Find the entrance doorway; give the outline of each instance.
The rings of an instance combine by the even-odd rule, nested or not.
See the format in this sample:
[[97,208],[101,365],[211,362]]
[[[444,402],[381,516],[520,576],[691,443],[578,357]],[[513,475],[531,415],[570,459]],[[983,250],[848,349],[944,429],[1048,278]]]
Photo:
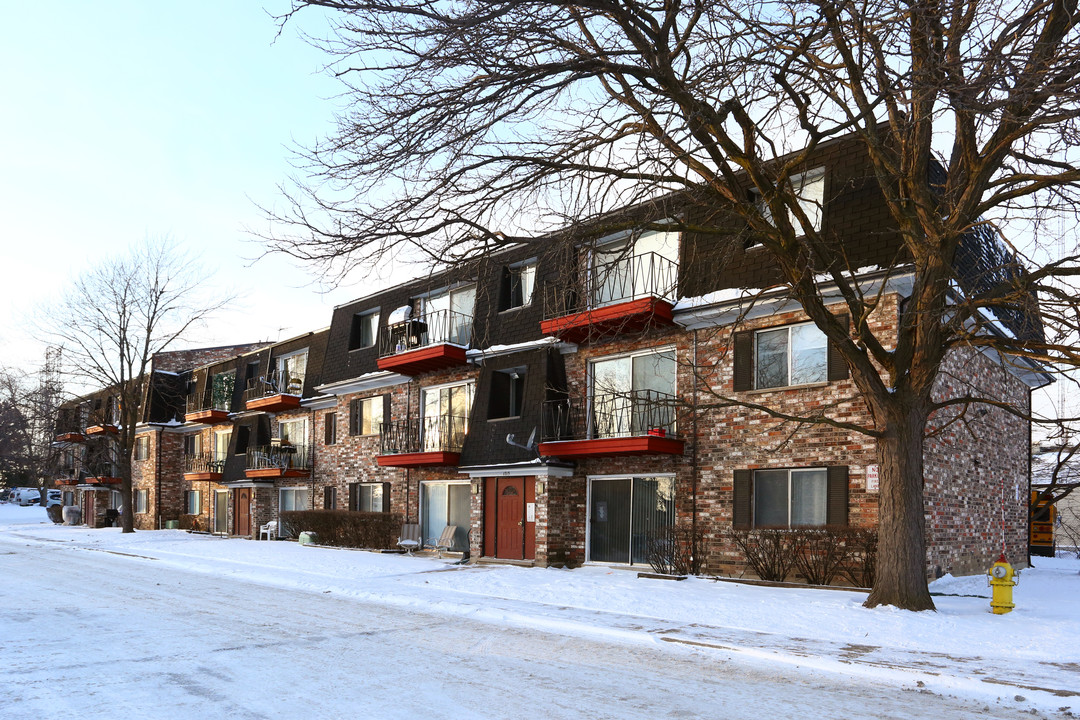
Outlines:
[[485,482],[485,509],[484,556],[510,560],[531,560],[535,558],[535,483],[533,478],[513,477],[509,478],[488,478]]
[[235,491],[235,510],[236,526],[235,535],[251,537],[251,488],[240,488]]
[[629,564],[647,563],[648,559],[648,540],[654,533],[675,524],[674,478],[669,476],[652,476],[648,477],[596,478],[589,480],[589,538],[588,559],[594,562]]
[[214,496],[214,532],[218,534],[227,534],[228,491],[224,490],[216,490]]

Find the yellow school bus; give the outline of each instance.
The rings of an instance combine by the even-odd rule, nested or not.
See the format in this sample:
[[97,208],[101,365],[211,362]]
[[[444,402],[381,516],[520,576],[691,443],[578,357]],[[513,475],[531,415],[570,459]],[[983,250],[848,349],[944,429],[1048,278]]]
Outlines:
[[1029,546],[1031,555],[1054,556],[1055,546],[1054,533],[1056,518],[1056,507],[1045,499],[1039,501],[1040,492],[1033,490],[1031,494],[1031,514]]

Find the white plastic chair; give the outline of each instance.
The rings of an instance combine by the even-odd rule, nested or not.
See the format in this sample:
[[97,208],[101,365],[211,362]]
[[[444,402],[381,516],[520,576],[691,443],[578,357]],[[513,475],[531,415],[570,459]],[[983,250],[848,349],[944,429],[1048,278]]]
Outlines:
[[260,540],[264,538],[268,540],[277,540],[277,527],[278,525],[277,521],[270,521],[261,527],[260,528]]

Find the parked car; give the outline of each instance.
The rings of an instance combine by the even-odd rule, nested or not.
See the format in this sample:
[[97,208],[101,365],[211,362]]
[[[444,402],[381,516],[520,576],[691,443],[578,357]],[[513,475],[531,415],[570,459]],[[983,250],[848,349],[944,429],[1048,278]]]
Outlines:
[[63,493],[59,490],[51,489],[46,491],[46,507],[59,506],[63,506]]
[[40,492],[38,488],[25,487],[15,488],[16,500],[20,506],[27,506],[40,503],[41,497]]

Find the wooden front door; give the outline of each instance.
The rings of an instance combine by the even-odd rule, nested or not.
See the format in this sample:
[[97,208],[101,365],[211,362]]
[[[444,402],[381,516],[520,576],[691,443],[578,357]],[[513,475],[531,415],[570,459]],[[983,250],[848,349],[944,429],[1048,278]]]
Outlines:
[[524,484],[523,478],[499,478],[497,485],[497,528],[496,551],[497,558],[524,560],[524,535],[525,513]]
[[91,492],[84,492],[85,506],[85,513],[84,522],[89,527],[94,527],[94,521],[95,509],[94,505],[95,493]]
[[251,488],[240,488],[236,490],[236,508],[235,512],[236,524],[236,530],[235,534],[239,536],[251,536]]

